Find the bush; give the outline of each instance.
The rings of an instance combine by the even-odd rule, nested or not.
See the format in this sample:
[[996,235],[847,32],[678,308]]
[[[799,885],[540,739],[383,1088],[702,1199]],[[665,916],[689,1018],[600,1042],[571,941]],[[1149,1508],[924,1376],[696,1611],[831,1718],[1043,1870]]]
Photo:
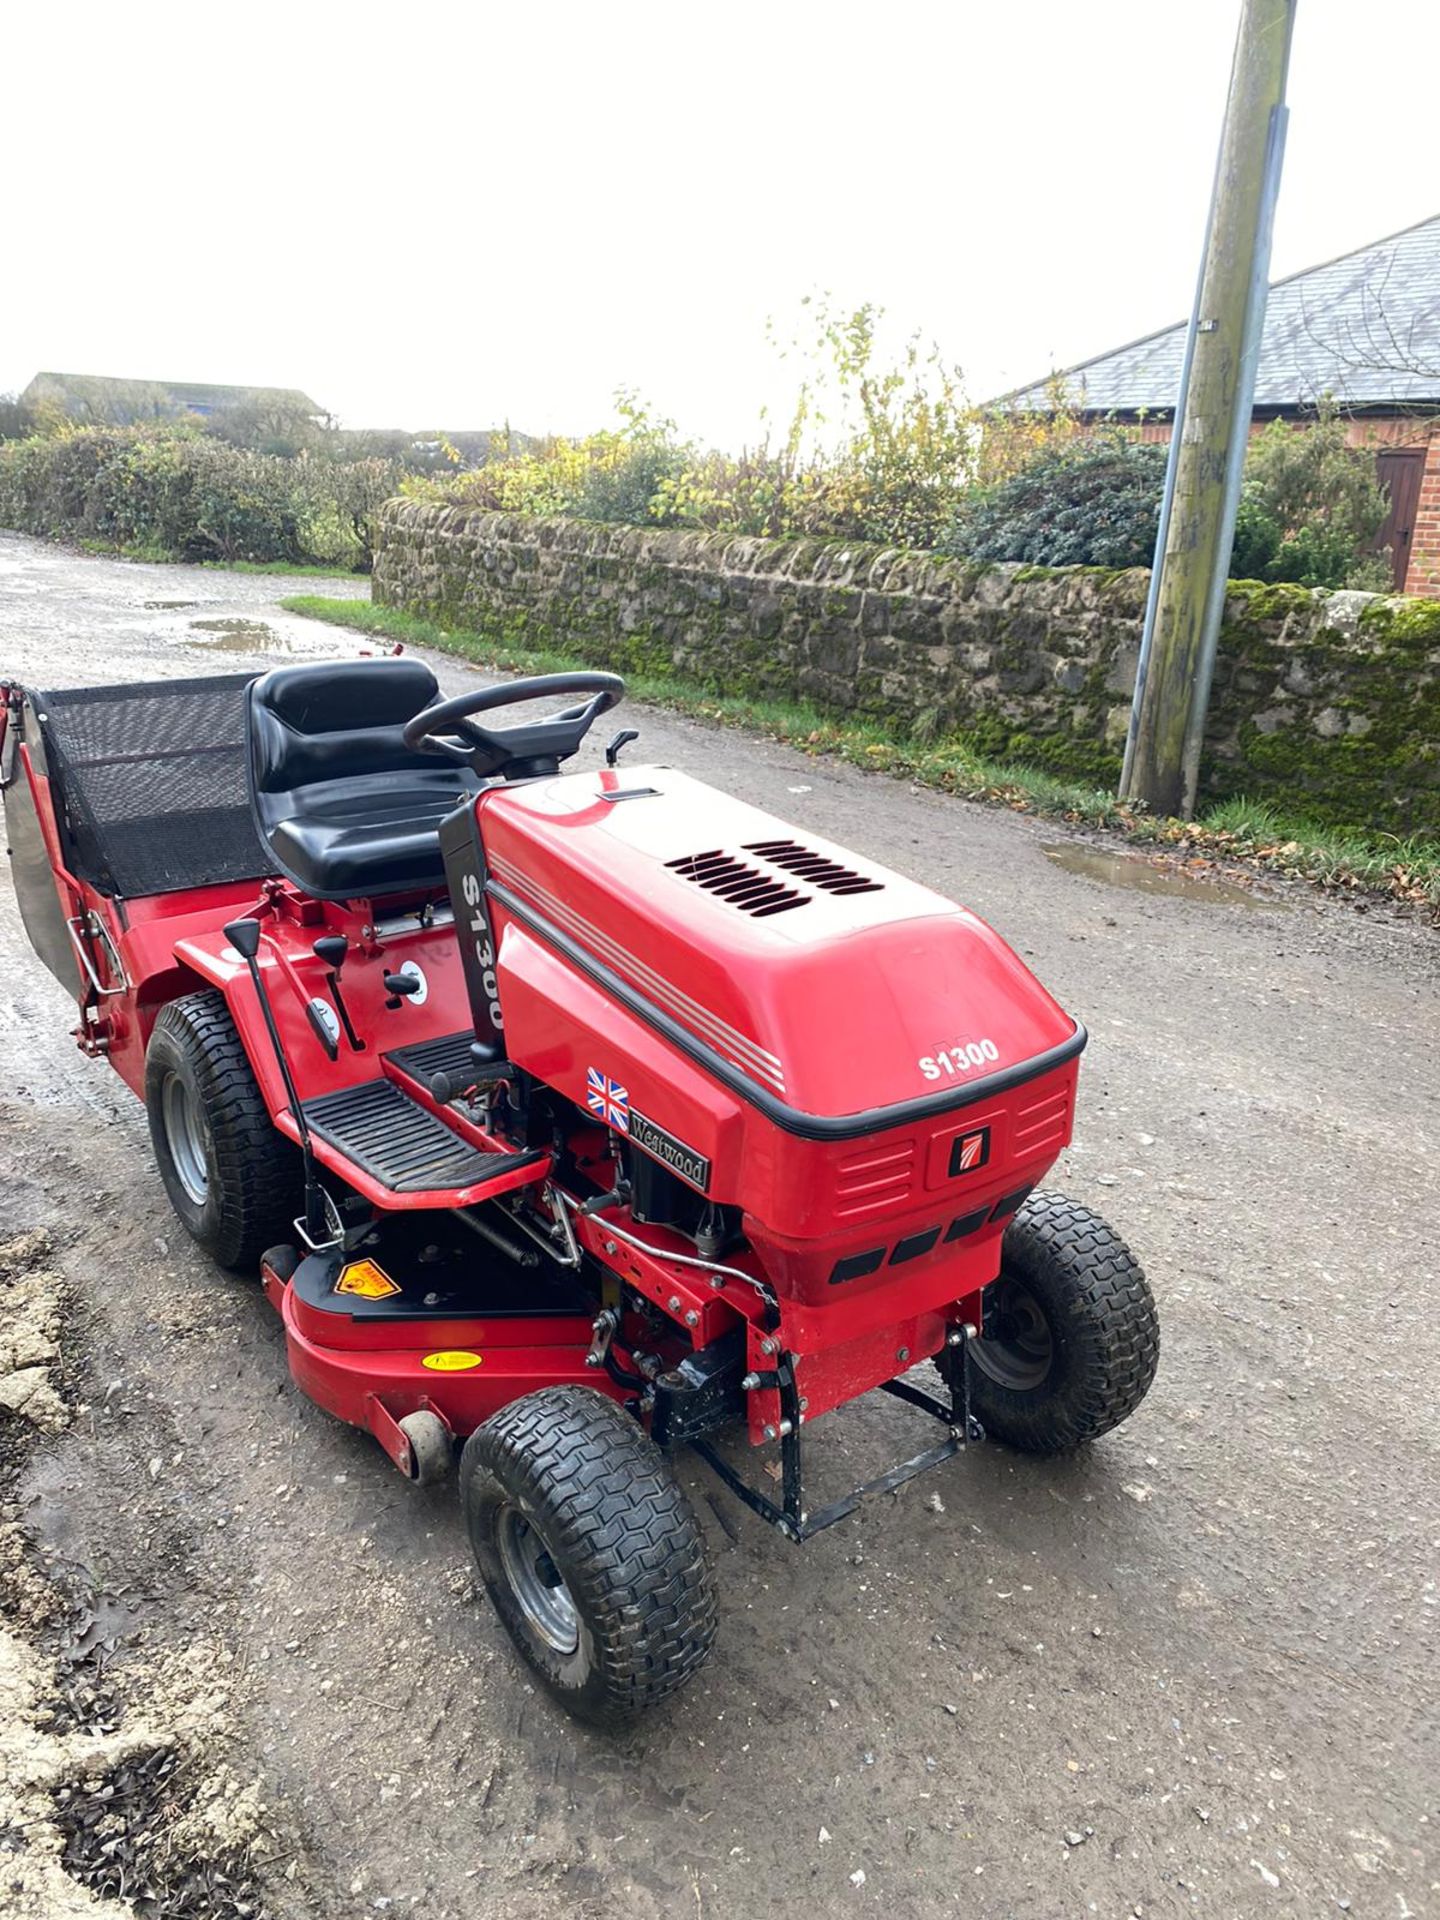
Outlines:
[[[945,362],[936,346],[924,347],[920,335],[911,336],[892,365],[881,359],[878,338],[884,311],[867,304],[846,315],[834,315],[822,300],[815,313],[818,336],[808,353],[814,366],[816,411],[836,416],[841,436],[809,491],[811,512],[805,531],[837,534],[919,548],[936,548],[974,480],[975,418],[963,395],[958,369]],[[808,387],[792,439],[796,439],[810,395]]]
[[664,438],[651,436],[621,444],[612,457],[591,462],[578,489],[574,511],[582,518],[630,525],[671,524],[676,517],[667,489],[677,480],[687,464],[684,451]]
[[14,393],[0,394],[0,442],[27,437],[36,431],[37,423],[29,408],[24,405]]
[[[1232,572],[1246,577],[1318,587],[1366,586],[1388,591],[1392,579],[1386,560],[1369,549],[1388,512],[1388,498],[1378,482],[1372,453],[1348,446],[1346,425],[1331,401],[1325,401],[1314,424],[1301,428],[1276,420],[1256,436],[1249,448]],[[1258,571],[1239,573],[1241,560],[1261,563]]]
[[822,468],[802,465],[792,445],[774,451],[767,440],[734,456],[714,450],[692,451],[681,472],[665,486],[664,501],[672,522],[708,531],[770,538],[834,531],[836,515],[827,492],[828,477]]
[[1046,450],[1016,474],[976,494],[956,513],[941,543],[943,551],[979,561],[1008,560],[1046,566],[1093,565],[1112,567],[1150,566],[1153,558],[1167,449],[1112,433],[1085,437]]
[[[1150,566],[1153,559],[1168,447],[1138,441],[1118,428],[1047,446],[1017,473],[971,496],[957,512],[942,542],[943,551],[979,561],[1009,560],[1041,565]],[[1315,587],[1354,587],[1389,590],[1389,565],[1369,549],[1389,507],[1369,452],[1348,446],[1344,421],[1328,403],[1312,425],[1273,422],[1254,438],[1248,451],[1229,569],[1232,577]]]
[[601,432],[577,441],[559,437],[524,442],[514,451],[498,446],[484,464],[466,471],[406,476],[400,490],[410,497],[539,517],[555,515],[634,525],[670,525],[680,517],[674,506],[674,490],[687,461],[687,450],[672,441],[667,428],[653,428],[643,421],[639,427],[620,432]]
[[39,534],[92,540],[118,548],[189,561],[234,560],[368,567],[371,556],[371,522],[380,504],[398,489],[398,463],[380,459],[340,462],[306,454],[293,459],[247,450],[185,425],[77,428],[0,445],[0,524]]
[[577,440],[526,441],[515,451],[495,437],[483,467],[408,476],[403,491],[413,497],[525,514],[557,514],[635,525],[674,525],[771,537],[803,534],[862,539],[920,547],[934,546],[971,481],[977,435],[955,371],[912,336],[892,365],[882,360],[876,339],[882,311],[869,305],[837,315],[821,300],[811,308],[812,337],[798,346],[808,368],[784,437],[773,444],[768,429],[759,443],[735,456],[676,440],[673,423],[653,419],[629,393],[618,396],[623,427]]

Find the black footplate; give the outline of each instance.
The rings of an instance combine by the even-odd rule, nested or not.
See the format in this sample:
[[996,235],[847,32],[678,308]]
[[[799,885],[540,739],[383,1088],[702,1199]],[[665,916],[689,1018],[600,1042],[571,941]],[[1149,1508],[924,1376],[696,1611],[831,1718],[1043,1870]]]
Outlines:
[[437,1074],[443,1073],[458,1084],[468,1084],[467,1076],[474,1070],[475,1062],[470,1048],[476,1037],[472,1029],[393,1050],[382,1056],[383,1060],[414,1082],[426,1088]]
[[353,1163],[392,1191],[404,1193],[468,1187],[543,1158],[543,1151],[487,1153],[471,1145],[389,1079],[381,1079],[304,1102],[304,1115],[311,1131],[346,1155]]
[[[587,1324],[595,1314],[594,1298],[574,1275],[542,1256],[534,1267],[521,1267],[497,1254],[467,1230],[450,1228],[449,1217],[428,1211],[385,1214],[364,1247],[349,1253],[332,1248],[302,1260],[291,1279],[299,1298],[312,1308],[356,1321],[481,1319],[488,1321],[583,1318]],[[366,1289],[342,1285],[345,1268],[363,1267]],[[536,1332],[531,1343],[543,1346],[558,1335]]]

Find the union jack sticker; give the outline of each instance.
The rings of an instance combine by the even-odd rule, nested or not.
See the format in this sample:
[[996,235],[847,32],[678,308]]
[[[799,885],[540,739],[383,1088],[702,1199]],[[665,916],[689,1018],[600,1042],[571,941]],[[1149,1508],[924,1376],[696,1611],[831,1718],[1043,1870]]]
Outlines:
[[990,1156],[990,1130],[988,1126],[974,1129],[959,1136],[952,1146],[949,1171],[952,1177],[961,1174],[976,1170],[986,1165]]
[[607,1125],[623,1133],[628,1133],[630,1125],[629,1094],[627,1088],[591,1066],[587,1071],[587,1106],[589,1111]]

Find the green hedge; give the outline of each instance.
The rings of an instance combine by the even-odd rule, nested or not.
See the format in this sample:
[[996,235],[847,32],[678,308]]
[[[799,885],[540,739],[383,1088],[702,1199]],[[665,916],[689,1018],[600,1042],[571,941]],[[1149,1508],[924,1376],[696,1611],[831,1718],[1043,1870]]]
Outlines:
[[0,444],[0,525],[47,536],[89,541],[154,558],[315,564],[343,569],[368,568],[372,554],[371,524],[377,509],[399,484],[399,463],[383,459],[336,462],[304,454],[292,459],[241,449],[192,428],[91,427]]

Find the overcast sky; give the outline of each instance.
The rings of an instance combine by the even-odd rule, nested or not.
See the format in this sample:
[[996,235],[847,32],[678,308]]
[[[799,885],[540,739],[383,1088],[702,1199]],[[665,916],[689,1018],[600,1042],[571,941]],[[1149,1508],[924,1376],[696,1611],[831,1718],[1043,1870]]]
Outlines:
[[[610,421],[616,387],[637,387],[687,432],[731,446],[753,436],[760,399],[784,400],[765,320],[791,328],[807,292],[882,303],[898,327],[924,329],[962,369],[977,400],[1183,317],[1191,303],[1239,0],[993,0],[638,4],[638,0],[400,5],[54,5],[15,0],[0,27],[5,218],[0,247],[0,392],[44,369],[301,387],[349,425],[581,431]],[[1285,275],[1440,212],[1440,157],[1428,92],[1440,65],[1440,6],[1433,0],[1301,0],[1291,74],[1291,128],[1272,267]]]

